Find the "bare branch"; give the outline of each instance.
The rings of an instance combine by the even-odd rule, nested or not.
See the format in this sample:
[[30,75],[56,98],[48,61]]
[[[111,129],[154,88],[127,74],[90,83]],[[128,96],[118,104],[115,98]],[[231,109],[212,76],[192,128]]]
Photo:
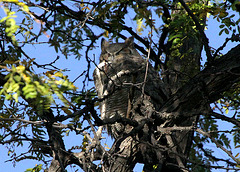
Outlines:
[[210,112],[212,113],[206,115],[210,115],[213,116],[218,119],[222,119],[222,120],[230,122],[235,125],[239,128],[240,128],[240,124],[239,120],[238,120],[234,118],[227,117],[226,115],[222,115],[216,112]]
[[216,139],[212,137],[209,133],[205,132],[202,130],[198,128],[197,127],[196,131],[201,134],[211,139],[211,140],[215,145],[221,149],[226,153],[230,156],[228,157],[230,157],[239,165],[240,165],[240,161],[234,157],[231,151],[229,151],[220,144],[216,141],[218,140],[214,140]]
[[19,118],[1,118],[0,116],[0,121],[19,121],[30,124],[37,125],[42,125],[47,121],[32,121],[26,120]]

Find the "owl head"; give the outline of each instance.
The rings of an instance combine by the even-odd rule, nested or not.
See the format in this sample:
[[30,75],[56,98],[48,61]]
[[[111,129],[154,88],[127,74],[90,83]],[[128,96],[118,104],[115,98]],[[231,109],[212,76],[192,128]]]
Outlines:
[[111,44],[103,38],[102,37],[101,46],[101,51],[100,62],[105,61],[111,62],[112,61],[123,56],[125,57],[128,56],[132,55],[136,56],[141,57],[140,55],[134,47],[134,37],[130,37],[126,39],[124,43],[113,43]]

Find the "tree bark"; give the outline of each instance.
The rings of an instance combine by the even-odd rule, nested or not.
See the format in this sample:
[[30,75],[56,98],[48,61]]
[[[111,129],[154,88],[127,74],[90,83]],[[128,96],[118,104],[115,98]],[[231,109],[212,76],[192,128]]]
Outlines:
[[[162,72],[167,74],[166,75],[164,82],[168,87],[172,96],[178,95],[183,86],[189,82],[189,80],[200,72],[200,63],[201,55],[203,44],[201,40],[201,36],[198,32],[204,31],[202,30],[197,32],[192,28],[191,23],[192,19],[191,18],[183,24],[181,16],[187,13],[184,8],[176,5],[176,10],[172,10],[172,27],[177,27],[170,29],[170,37],[180,34],[181,43],[174,45],[172,40],[168,42],[169,48],[166,60],[167,62],[167,70]],[[173,169],[177,166],[181,166],[182,169],[184,169],[186,164],[186,158],[189,154],[191,148],[194,131],[192,130],[185,130],[183,131],[174,131],[171,136],[169,134],[166,139],[169,145],[172,145],[174,152],[185,157],[185,158],[180,158],[180,156],[173,156],[170,161],[173,163],[169,170]],[[171,127],[175,126],[182,127],[193,127],[197,123],[199,115],[195,115],[188,111],[185,111],[185,118],[176,118],[174,109],[170,108],[166,110],[166,104],[162,107],[160,113],[170,113],[167,120],[168,124],[164,127]],[[186,27],[181,27],[185,29],[183,30],[179,29],[182,25],[186,25]],[[205,24],[205,19],[203,19],[201,24]],[[204,109],[202,106],[202,110],[208,109],[207,105]],[[173,101],[179,102],[179,98]],[[178,104],[178,108],[180,108],[182,104]],[[178,23],[181,25],[175,26],[177,25],[173,23]],[[178,109],[175,112],[180,113]],[[169,106],[173,106],[170,102]],[[170,98],[167,102],[172,99]],[[171,119],[169,119],[171,115]]]
[[[183,136],[188,137],[188,141],[192,141],[192,133],[194,129],[194,123],[185,125],[184,121],[189,121],[192,117],[209,112],[209,104],[217,100],[221,97],[223,92],[228,90],[231,86],[240,81],[240,53],[239,55],[240,45],[238,45],[221,58],[216,60],[210,65],[193,77],[180,88],[163,104],[158,112],[154,109],[154,106],[147,96],[143,98],[142,103],[136,103],[133,107],[132,112],[134,116],[133,119],[137,121],[138,125],[127,134],[129,135],[123,135],[115,141],[113,146],[109,152],[109,157],[104,159],[104,170],[115,171],[122,169],[119,171],[131,171],[136,163],[137,162],[144,163],[145,165],[144,169],[150,171],[155,169],[150,169],[155,165],[157,165],[159,171],[168,171],[172,170],[177,171],[186,171],[185,165],[187,161],[188,157],[186,152],[189,151],[190,147],[186,147],[186,141],[183,145],[180,141],[183,139]],[[163,128],[176,128],[175,132],[163,131]],[[186,129],[177,129],[181,127]],[[144,114],[144,117],[140,114]]]

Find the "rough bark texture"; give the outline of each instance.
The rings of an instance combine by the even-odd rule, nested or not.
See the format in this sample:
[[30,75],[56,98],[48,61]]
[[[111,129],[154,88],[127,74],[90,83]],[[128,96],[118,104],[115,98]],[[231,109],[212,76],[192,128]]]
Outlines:
[[[191,135],[194,127],[194,123],[190,125],[186,121],[195,116],[205,113],[209,113],[209,104],[217,100],[223,92],[227,90],[235,83],[240,82],[240,65],[238,62],[240,59],[239,49],[240,51],[240,45],[233,49],[228,53],[219,59],[215,60],[213,64],[208,66],[202,71],[193,77],[165,102],[157,113],[154,108],[152,102],[149,101],[149,97],[144,97],[141,104],[137,103],[133,107],[133,118],[139,123],[127,136],[126,134],[117,139],[112,149],[108,152],[110,155],[110,159],[106,159],[104,165],[105,169],[112,171],[117,171],[113,169],[121,169],[121,171],[131,171],[137,161],[145,164],[144,171],[153,171],[153,165],[158,164],[158,170],[161,171],[183,171],[186,169],[187,155],[190,147],[186,147],[186,143],[181,144],[181,140],[184,139],[184,135],[191,140]],[[172,127],[172,132],[163,129]],[[178,131],[181,126],[182,130]],[[143,116],[138,114],[146,114]]]
[[[190,26],[186,26],[183,31],[180,28],[178,32],[183,33],[182,37],[186,37],[181,41],[182,45],[179,47],[174,47],[171,41],[169,43],[171,48],[166,52],[168,52],[166,61],[168,66],[166,70],[163,70],[163,74],[166,73],[166,78],[164,83],[168,86],[171,97],[178,94],[181,89],[200,71],[200,65],[201,53],[203,46],[201,39],[199,34],[194,31]],[[173,156],[169,156],[171,161],[166,163],[170,163],[166,169],[167,170],[177,170],[176,167],[181,167],[183,171],[187,163],[186,159],[189,155],[192,143],[193,135],[194,134],[193,130],[189,129],[190,130],[177,130],[166,136],[168,146],[172,147],[172,151],[176,154]],[[173,108],[166,109],[164,108],[165,104],[164,105],[159,112],[163,114],[167,112],[167,117],[165,123],[162,127],[194,127],[197,123],[199,114],[195,114],[187,110],[182,113],[179,109],[171,109]],[[185,25],[185,23],[179,22],[179,16],[186,14],[185,8],[180,8],[176,6],[176,9],[171,11],[172,15],[172,22],[180,23],[178,27],[182,27],[181,24]],[[171,35],[176,35],[175,30],[178,30],[178,28],[172,28],[169,33],[171,38]],[[204,105],[197,110],[208,111],[208,105]],[[174,112],[181,113],[179,118]],[[180,103],[177,108],[181,108],[181,104]],[[179,97],[177,101],[178,103],[179,99]],[[182,156],[175,156],[180,155]]]

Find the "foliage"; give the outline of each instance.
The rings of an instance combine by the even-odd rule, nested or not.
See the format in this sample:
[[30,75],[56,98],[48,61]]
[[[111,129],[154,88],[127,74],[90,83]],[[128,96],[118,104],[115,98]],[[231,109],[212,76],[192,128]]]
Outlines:
[[37,165],[33,168],[28,169],[24,172],[40,172],[42,168],[42,167],[41,163],[40,165]]
[[[196,0],[185,3],[192,13],[186,12],[182,1],[129,1],[125,0],[115,1],[41,1],[37,0],[33,1],[1,0],[0,41],[1,56],[0,61],[0,89],[1,100],[0,125],[1,129],[0,138],[0,144],[7,146],[11,160],[15,162],[28,159],[35,159],[49,166],[47,162],[53,155],[50,142],[54,140],[51,133],[57,132],[59,143],[66,141],[71,133],[81,134],[81,140],[77,146],[68,150],[86,152],[93,141],[94,133],[101,124],[97,107],[99,103],[93,86],[92,71],[96,66],[98,62],[95,56],[95,50],[99,51],[99,39],[103,36],[116,40],[125,39],[127,35],[135,36],[136,47],[144,57],[148,55],[151,61],[159,71],[164,81],[165,74],[173,72],[182,73],[181,81],[175,85],[184,85],[200,71],[200,58],[198,65],[188,60],[190,54],[196,54],[194,46],[188,47],[186,41],[191,45],[199,42],[199,52],[205,47],[205,52],[210,51],[213,59],[218,59],[222,57],[221,51],[226,45],[228,41],[239,41],[240,21],[234,3],[219,1],[208,1]],[[216,166],[219,161],[231,169],[239,168],[239,151],[232,156],[236,158],[229,160],[230,156],[226,159],[216,157],[215,151],[220,145],[230,151],[240,146],[239,127],[235,124],[239,122],[240,84],[234,80],[230,89],[220,89],[221,95],[212,104],[213,114],[200,113],[199,121],[196,126],[209,136],[196,131],[188,163],[188,167],[194,171],[209,171]],[[219,48],[210,47],[203,39],[204,35],[200,30],[207,29],[209,17],[218,23],[220,29],[218,35],[227,38]],[[49,50],[54,51],[48,58],[48,63],[41,62],[46,57],[28,52],[36,49],[41,48],[47,54]],[[73,76],[68,76],[71,71],[71,66],[64,70],[61,66],[66,60],[79,66],[77,70],[72,72]],[[19,146],[24,146],[27,141],[29,150],[17,156],[15,149]],[[220,121],[228,121],[232,126],[230,131],[221,127]],[[39,171],[44,168],[42,164],[25,171]],[[208,57],[201,69],[207,66],[211,61]],[[213,145],[217,148],[210,149],[204,145]],[[181,60],[181,66],[175,65]],[[192,16],[193,14],[197,19],[197,23]],[[194,66],[189,70],[189,64]],[[174,10],[178,12],[170,13]],[[234,113],[233,117],[229,116]]]

